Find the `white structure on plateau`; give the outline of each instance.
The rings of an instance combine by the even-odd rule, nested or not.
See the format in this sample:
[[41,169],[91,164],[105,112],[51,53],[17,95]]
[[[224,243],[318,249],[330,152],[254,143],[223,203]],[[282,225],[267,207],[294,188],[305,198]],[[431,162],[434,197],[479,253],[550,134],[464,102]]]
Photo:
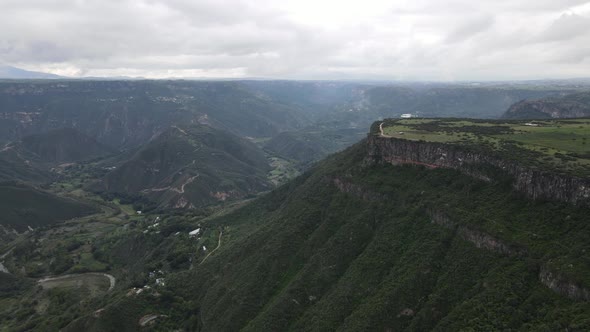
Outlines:
[[200,230],[202,229],[198,228],[194,230],[190,232],[189,231],[189,236],[192,237],[196,237],[200,234]]
[[399,117],[404,118],[412,118],[413,116],[412,114],[406,113],[407,114],[403,114]]

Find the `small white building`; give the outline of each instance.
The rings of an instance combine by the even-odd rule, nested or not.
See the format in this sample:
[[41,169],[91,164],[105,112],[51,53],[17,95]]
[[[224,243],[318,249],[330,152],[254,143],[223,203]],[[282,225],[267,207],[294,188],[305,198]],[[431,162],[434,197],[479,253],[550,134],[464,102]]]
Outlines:
[[198,228],[190,232],[189,233],[189,237],[197,237],[200,233],[201,230],[202,229]]
[[399,117],[404,118],[411,118],[414,116],[411,114],[407,113],[405,114],[401,114],[401,116]]

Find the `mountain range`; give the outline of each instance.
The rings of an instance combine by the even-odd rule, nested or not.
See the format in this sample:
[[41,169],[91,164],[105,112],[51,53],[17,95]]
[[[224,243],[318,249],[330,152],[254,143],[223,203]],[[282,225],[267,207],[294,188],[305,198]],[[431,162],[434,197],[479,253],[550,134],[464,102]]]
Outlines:
[[589,88],[581,82],[568,83],[542,82],[478,84],[288,81],[14,80],[0,82],[0,290],[0,329],[10,331],[482,331],[585,331],[590,329],[590,266],[587,260],[590,157],[590,120],[582,117]]
[[590,92],[580,92],[559,97],[543,98],[539,99],[525,100],[516,103],[509,108],[503,116],[504,118],[515,119],[534,119],[557,118],[577,118],[590,116]]
[[62,79],[66,77],[53,74],[41,72],[31,71],[26,70],[11,66],[0,66],[0,79]]
[[[547,330],[563,329],[584,330],[588,328],[589,268],[582,253],[588,250],[588,227],[585,206],[552,200],[532,199],[512,187],[520,176],[511,177],[479,156],[456,170],[449,166],[463,157],[451,145],[432,150],[439,166],[428,166],[421,158],[430,158],[411,150],[419,149],[416,142],[370,134],[369,138],[317,164],[307,173],[251,203],[222,215],[199,221],[203,240],[182,240],[172,233],[160,235],[162,243],[177,241],[173,257],[156,250],[146,253],[134,252],[148,267],[161,261],[167,283],[157,291],[175,295],[168,298],[129,295],[105,306],[98,317],[90,314],[71,323],[65,330],[97,331],[115,327],[130,331],[145,314],[157,315],[156,326],[163,329],[174,328],[204,331],[273,331],[462,330]],[[159,235],[138,236],[132,232],[124,240],[111,246],[109,260],[113,266],[128,266],[127,259],[118,248],[133,248],[143,241],[154,241]],[[190,241],[197,241],[196,247],[218,245],[212,258],[202,249],[192,252]],[[479,168],[494,176],[487,179],[471,171]],[[164,230],[174,219],[161,221]]]

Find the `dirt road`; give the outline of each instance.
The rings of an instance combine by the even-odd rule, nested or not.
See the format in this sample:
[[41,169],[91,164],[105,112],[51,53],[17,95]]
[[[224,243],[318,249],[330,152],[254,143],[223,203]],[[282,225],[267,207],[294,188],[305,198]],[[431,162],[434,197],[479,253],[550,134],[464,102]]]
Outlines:
[[86,276],[101,276],[109,279],[109,287],[107,291],[111,291],[115,286],[116,282],[116,278],[113,276],[109,274],[103,273],[94,273],[90,272],[92,273],[74,274],[69,274],[60,276],[43,278],[37,281],[41,285],[48,282],[55,281],[70,279],[74,279]]

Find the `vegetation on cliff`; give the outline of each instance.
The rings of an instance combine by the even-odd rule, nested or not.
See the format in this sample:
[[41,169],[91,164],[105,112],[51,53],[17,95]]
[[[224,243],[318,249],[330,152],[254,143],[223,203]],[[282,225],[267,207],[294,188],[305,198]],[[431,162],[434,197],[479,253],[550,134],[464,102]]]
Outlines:
[[372,126],[372,133],[379,134],[382,128],[383,136],[406,140],[442,143],[461,146],[474,151],[480,151],[500,156],[511,160],[515,160],[524,165],[547,170],[584,177],[590,175],[590,119],[541,120],[530,122],[519,120],[432,119],[398,119],[379,122]]
[[[203,219],[196,217],[166,218],[159,224],[167,229],[189,224],[202,228],[208,249],[220,243],[220,248],[200,265],[205,253],[190,246],[199,244],[168,230],[146,235],[119,235],[105,242],[104,252],[114,266],[127,266],[139,276],[146,275],[154,265],[166,272],[166,286],[157,288],[163,296],[142,295],[129,297],[121,296],[108,302],[99,318],[91,314],[72,323],[65,330],[117,328],[121,330],[133,330],[137,320],[148,314],[166,315],[154,323],[154,328],[211,331],[341,330],[354,331],[379,330],[553,330],[566,329],[580,331],[590,328],[589,303],[572,297],[544,283],[548,268],[562,285],[587,289],[590,284],[590,267],[585,259],[590,233],[585,210],[568,204],[530,201],[515,193],[507,183],[481,181],[449,169],[430,169],[419,166],[395,166],[384,164],[367,164],[366,141],[322,162],[295,180],[243,207],[223,215]],[[432,211],[450,220],[443,225]]]
[[[46,83],[0,83],[0,105],[8,106],[0,119],[4,140],[78,124],[78,129],[101,143],[86,151],[48,142],[63,142],[60,135],[36,136],[28,148],[14,140],[0,150],[0,176],[47,184],[40,188],[10,182],[4,195],[4,215],[13,221],[0,225],[0,327],[7,330],[119,331],[154,330],[222,331],[511,330],[550,331],[557,330],[582,331],[590,329],[590,275],[587,208],[547,198],[530,199],[514,188],[515,181],[553,191],[562,178],[587,181],[588,120],[539,121],[440,119],[385,120],[375,123],[367,140],[322,161],[312,162],[356,140],[361,124],[387,114],[427,111],[442,116],[479,114],[489,118],[516,98],[557,93],[553,88],[455,87],[439,85],[377,86],[324,82],[54,82]],[[478,161],[466,169],[434,166],[455,161],[448,152]],[[61,274],[77,274],[67,283],[54,282],[49,289],[40,279]],[[91,159],[101,154],[102,142],[123,150],[108,158]],[[107,273],[117,279],[112,290],[107,278],[96,273]],[[50,167],[42,161],[76,161]],[[520,179],[507,172],[508,167],[526,175]],[[272,184],[284,184],[264,195]],[[548,173],[551,186],[540,180]],[[18,224],[20,235],[11,231]]]

